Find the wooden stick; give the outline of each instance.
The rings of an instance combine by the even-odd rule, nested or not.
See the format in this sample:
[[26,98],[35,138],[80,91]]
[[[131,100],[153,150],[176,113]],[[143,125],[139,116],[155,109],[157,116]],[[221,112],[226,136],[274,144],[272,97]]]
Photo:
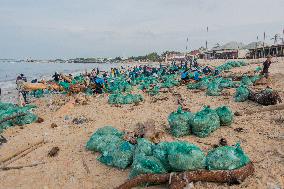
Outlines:
[[44,140],[42,140],[38,142],[27,148],[21,150],[15,153],[10,156],[7,157],[2,160],[1,161],[0,165],[2,165],[2,167],[5,167],[15,161],[21,158],[22,157],[26,156],[26,155],[36,149],[44,143]]
[[5,171],[15,169],[20,169],[28,167],[33,167],[43,164],[45,164],[45,162],[40,162],[42,163],[37,163],[33,164],[20,166],[6,167],[1,167],[0,170]]
[[226,183],[230,183],[238,181],[242,181],[246,178],[254,173],[254,167],[252,163],[250,163],[245,166],[239,169],[233,170],[219,170],[213,171],[205,170],[191,171],[187,171],[182,173],[178,173],[171,178],[171,175],[171,173],[163,174],[147,174],[138,176],[126,182],[118,187],[116,188],[119,189],[130,189],[145,183],[151,183],[160,184],[168,182],[171,179],[170,187],[170,189],[181,189],[185,187],[188,182],[195,182],[199,181],[212,182]]
[[5,122],[16,118],[19,117],[27,115],[26,113],[20,113],[18,114],[13,116],[7,117],[1,120],[0,119],[0,124]]

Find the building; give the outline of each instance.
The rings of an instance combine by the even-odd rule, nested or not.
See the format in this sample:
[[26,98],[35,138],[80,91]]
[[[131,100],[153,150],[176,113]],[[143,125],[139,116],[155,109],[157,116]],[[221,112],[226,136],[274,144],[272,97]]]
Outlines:
[[178,62],[185,61],[187,56],[186,53],[174,52],[170,52],[172,53],[167,53],[165,58],[165,62],[170,62],[174,61]]
[[232,59],[245,58],[249,51],[243,47],[246,46],[242,43],[236,42],[230,42],[221,46],[218,44],[210,50],[204,52],[204,58],[209,59]]
[[269,55],[280,57],[283,57],[284,55],[284,44],[282,44],[268,45],[263,43],[263,45],[257,45],[254,47],[250,47],[249,51],[249,55],[248,58],[263,58]]

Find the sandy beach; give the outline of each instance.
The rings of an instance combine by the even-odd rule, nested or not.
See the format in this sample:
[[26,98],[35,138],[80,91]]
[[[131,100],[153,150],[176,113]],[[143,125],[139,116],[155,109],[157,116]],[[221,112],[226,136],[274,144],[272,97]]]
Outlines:
[[[1,134],[9,141],[0,146],[0,159],[6,158],[10,154],[44,139],[45,143],[23,157],[13,162],[8,166],[17,166],[38,163],[44,163],[33,167],[28,167],[20,169],[0,171],[0,188],[7,189],[64,189],[72,188],[89,189],[104,189],[115,188],[127,180],[130,169],[122,170],[104,165],[95,159],[99,156],[85,149],[85,145],[94,131],[103,126],[110,125],[121,130],[132,131],[137,123],[153,119],[157,127],[164,133],[161,141],[172,141],[176,139],[166,132],[168,127],[167,116],[178,108],[177,100],[173,93],[179,93],[185,101],[185,105],[193,112],[197,112],[205,105],[209,105],[214,108],[223,105],[227,105],[235,112],[241,112],[249,110],[259,110],[263,106],[249,101],[243,102],[235,102],[233,96],[235,89],[227,89],[228,96],[206,96],[205,91],[190,91],[185,86],[173,87],[172,92],[162,93],[156,97],[151,97],[136,88],[135,93],[143,94],[145,101],[137,105],[124,105],[120,107],[115,107],[108,104],[108,94],[89,97],[86,105],[78,104],[60,116],[55,112],[72,97],[55,95],[35,100],[34,104],[38,106],[36,113],[44,119],[44,123],[35,123],[21,127],[13,127],[6,130]],[[222,127],[206,138],[199,138],[192,135],[177,139],[190,142],[197,145],[206,152],[219,142],[220,138],[225,138],[230,146],[240,141],[242,147],[255,166],[255,174],[249,177],[239,185],[233,185],[199,182],[194,184],[195,188],[253,188],[257,189],[266,188],[272,189],[284,188],[284,110],[275,110],[249,115],[235,116],[234,121],[231,127]],[[279,58],[277,62],[272,64],[270,69],[271,77],[268,85],[278,92],[284,100],[284,60]],[[232,73],[243,73],[254,70],[260,64],[260,60],[252,60],[248,66],[231,69]],[[82,124],[73,124],[72,119],[84,116],[88,121]],[[48,153],[52,147],[59,147],[58,155],[54,157],[49,157]],[[213,65],[224,64],[224,60],[217,60]],[[166,186],[152,186],[151,189],[166,188]],[[153,100],[162,97],[167,97],[167,100]],[[235,128],[243,128],[243,132],[237,132]],[[266,88],[263,84],[254,88]],[[58,127],[50,127],[54,122]],[[206,65],[209,62],[201,62]]]

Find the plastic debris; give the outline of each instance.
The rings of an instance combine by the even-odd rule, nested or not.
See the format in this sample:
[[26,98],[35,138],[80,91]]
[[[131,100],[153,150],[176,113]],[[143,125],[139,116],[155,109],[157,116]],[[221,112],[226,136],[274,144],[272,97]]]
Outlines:
[[188,135],[191,133],[191,124],[193,117],[193,115],[189,112],[182,111],[182,110],[181,106],[179,106],[177,111],[170,114],[168,118],[169,123],[171,130],[171,134],[176,137],[179,137],[183,136]]
[[220,124],[224,126],[229,126],[231,125],[233,121],[233,117],[234,115],[230,108],[226,106],[220,106],[222,107],[218,107],[216,110],[217,113],[220,119]]
[[245,154],[240,146],[240,144],[236,144],[236,146],[225,146],[219,147],[210,151],[207,156],[206,159],[206,165],[209,170],[232,170],[237,169],[246,165],[250,162],[250,160],[246,154]]
[[211,133],[220,127],[220,119],[216,111],[209,108],[210,107],[205,107],[204,109],[196,113],[193,120],[192,125],[192,131],[196,136],[201,137],[206,137]]

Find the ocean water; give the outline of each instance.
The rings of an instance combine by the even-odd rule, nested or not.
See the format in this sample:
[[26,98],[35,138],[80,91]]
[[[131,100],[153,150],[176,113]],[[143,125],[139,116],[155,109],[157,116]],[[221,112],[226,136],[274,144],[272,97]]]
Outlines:
[[14,101],[15,96],[16,84],[15,82],[18,75],[22,73],[27,77],[28,81],[30,81],[33,79],[43,79],[41,78],[47,79],[51,78],[56,71],[60,73],[77,73],[91,70],[94,68],[98,68],[102,71],[109,71],[111,67],[118,67],[123,64],[116,64],[106,63],[102,64],[96,63],[89,64],[69,63],[32,63],[21,61],[0,61],[0,87],[2,91],[2,101]]

